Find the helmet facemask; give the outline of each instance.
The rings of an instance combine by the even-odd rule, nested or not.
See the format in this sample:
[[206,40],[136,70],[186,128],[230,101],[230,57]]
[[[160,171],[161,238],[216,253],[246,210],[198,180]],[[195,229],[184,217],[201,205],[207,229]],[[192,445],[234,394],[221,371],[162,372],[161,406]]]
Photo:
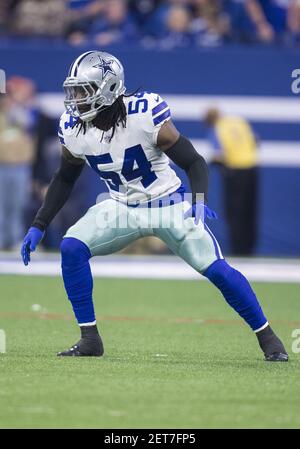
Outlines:
[[78,81],[77,79],[68,77],[63,85],[66,96],[64,102],[66,109],[69,114],[82,120],[88,122],[94,119],[99,111],[111,106],[113,103],[125,90],[121,82],[121,80],[117,90],[114,85],[114,94],[110,101],[103,95],[101,93],[105,81],[103,81],[101,87],[95,82]]
[[68,113],[73,116],[81,119],[84,121],[89,121],[93,120],[96,116],[98,111],[105,105],[105,98],[101,94],[101,90],[96,83],[80,81],[68,78],[67,78],[63,85],[66,96],[64,103]]

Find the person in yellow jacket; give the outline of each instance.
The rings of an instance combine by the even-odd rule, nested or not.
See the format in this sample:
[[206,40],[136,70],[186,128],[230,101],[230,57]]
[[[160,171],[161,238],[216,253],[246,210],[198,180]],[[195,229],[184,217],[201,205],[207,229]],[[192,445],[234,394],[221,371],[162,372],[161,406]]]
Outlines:
[[219,110],[215,108],[210,108],[206,113],[204,117],[204,122],[209,128],[208,138],[213,148],[214,154],[211,163],[217,163],[221,166],[223,179],[224,193],[225,213],[229,228],[231,250],[232,254],[245,256],[250,255],[254,252],[256,240],[257,214],[257,185],[258,181],[257,158],[257,141],[249,123],[243,118],[236,116],[232,116],[222,115]]

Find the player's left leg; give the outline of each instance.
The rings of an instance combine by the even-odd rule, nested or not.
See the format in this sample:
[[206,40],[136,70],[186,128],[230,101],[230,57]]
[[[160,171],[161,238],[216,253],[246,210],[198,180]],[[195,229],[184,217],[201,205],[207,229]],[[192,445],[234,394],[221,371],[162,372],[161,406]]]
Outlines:
[[69,229],[61,244],[62,271],[65,288],[81,331],[81,340],[70,348],[59,353],[60,356],[102,356],[104,351],[102,341],[97,328],[93,302],[93,280],[89,261],[92,256],[110,254],[123,248],[133,241],[141,236],[138,228],[135,223],[134,217],[129,220],[130,211],[127,207],[113,200],[106,200],[93,207],[73,226]]
[[81,240],[75,237],[70,236],[63,239],[61,245],[62,267],[62,271],[65,288],[81,331],[81,340],[65,351],[60,352],[58,355],[63,356],[78,356],[82,355],[91,356],[102,356],[104,351],[103,344],[96,325],[96,320],[92,296],[93,288],[93,280],[89,261],[91,254],[89,247]]
[[155,230],[155,234],[163,240],[173,252],[177,254],[196,270],[212,282],[220,291],[227,302],[245,321],[249,325],[256,335],[260,346],[265,355],[266,361],[288,361],[288,356],[284,347],[280,339],[275,335],[268,322],[263,312],[256,296],[248,281],[243,274],[229,265],[222,255],[219,244],[208,227],[200,222],[197,226],[192,218],[181,221],[180,226],[163,226],[168,221],[170,221],[168,209],[173,208],[178,217],[182,216],[183,203],[165,208],[165,217],[162,218],[161,227]]

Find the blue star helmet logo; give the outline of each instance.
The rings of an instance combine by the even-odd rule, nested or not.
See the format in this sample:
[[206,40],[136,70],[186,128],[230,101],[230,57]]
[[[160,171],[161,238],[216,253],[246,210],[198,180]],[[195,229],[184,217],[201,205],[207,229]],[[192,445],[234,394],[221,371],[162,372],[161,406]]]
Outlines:
[[112,60],[109,61],[104,59],[99,56],[99,58],[100,62],[92,67],[97,68],[98,68],[102,70],[103,78],[105,78],[106,74],[109,73],[116,75],[116,74],[112,67],[111,67],[114,61]]

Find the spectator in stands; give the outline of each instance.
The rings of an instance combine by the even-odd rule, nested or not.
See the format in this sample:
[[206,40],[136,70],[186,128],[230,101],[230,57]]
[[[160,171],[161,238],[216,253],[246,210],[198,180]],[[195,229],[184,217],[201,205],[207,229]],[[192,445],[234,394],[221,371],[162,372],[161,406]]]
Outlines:
[[211,46],[220,44],[229,34],[229,20],[227,16],[221,9],[221,2],[218,0],[192,0],[192,7],[194,18],[192,24],[192,30],[195,36],[197,45],[202,46]]
[[0,3],[0,32],[1,34],[5,31],[7,22],[8,14],[8,7],[7,2],[4,1]]
[[290,33],[290,37],[291,43],[299,43],[300,41],[300,1],[298,0],[293,0],[289,8],[287,20],[288,22],[288,28]]
[[66,0],[67,4],[69,9],[74,10],[78,10],[79,8],[82,12],[85,8],[87,9],[89,8],[91,4],[99,3],[103,3],[103,0],[96,0],[98,1],[92,0]]
[[99,20],[103,15],[105,8],[105,4],[106,0],[69,0],[69,8],[68,12],[69,16],[69,25],[66,33],[69,43],[73,45],[78,45],[86,43],[88,34],[92,25],[94,20]]
[[34,146],[33,139],[31,134],[35,123],[35,108],[34,104],[35,90],[33,83],[27,79],[19,77],[12,77],[7,83],[7,93],[1,96],[0,111],[0,249],[7,249],[12,248],[18,244],[24,232],[23,222],[25,209],[29,193],[30,185],[31,167],[34,157]]
[[66,14],[65,4],[65,0],[53,0],[49,1],[39,0],[22,0],[17,3],[12,20],[11,30],[14,34],[24,36],[55,37],[63,37],[66,30],[68,19],[68,14]]
[[231,27],[231,39],[239,42],[250,43],[252,42],[289,44],[299,41],[300,29],[299,17],[300,13],[300,5],[299,0],[224,0],[224,8],[230,17]]
[[161,31],[157,13],[161,2],[160,0],[130,0],[129,5],[132,15],[135,20],[138,27],[141,35],[153,37],[159,35]]
[[257,41],[257,39],[254,25],[245,7],[245,0],[223,0],[223,9],[228,15],[230,22],[230,40],[234,42],[245,43],[253,43]]
[[[228,41],[248,43],[255,42],[293,45],[300,42],[300,0],[50,0],[0,0],[0,34],[5,35],[9,34],[25,37],[65,38],[73,45],[94,43],[102,47],[114,44],[133,42],[155,47],[157,40],[165,39],[162,48],[184,47],[188,45],[205,46],[218,45]],[[192,20],[187,17],[192,15]]]
[[[174,7],[178,7],[187,9],[189,13],[191,13],[190,2],[192,0],[165,0],[157,2],[157,6],[153,12],[153,15],[151,23],[152,29],[152,35],[157,39],[161,39],[165,37],[168,32],[168,20],[171,11]],[[144,29],[142,31],[144,34]]]
[[228,33],[229,27],[229,22],[225,14],[221,14],[221,6],[218,0],[170,0],[161,7],[161,16],[164,20],[162,28],[166,30],[163,35],[162,47],[166,48],[195,46],[214,46],[220,44]]
[[0,32],[1,34],[8,33],[10,30],[11,20],[14,14],[14,12],[20,0],[1,0],[0,5]]
[[134,21],[130,14],[128,7],[128,2],[125,0],[106,0],[103,15],[99,20],[95,20],[91,27],[90,34],[90,38],[98,45],[102,47],[117,43],[134,41],[138,36],[137,26],[136,26]]
[[214,151],[212,162],[221,166],[224,186],[224,198],[226,219],[229,227],[229,232],[232,254],[246,256],[252,254],[255,248],[256,238],[257,196],[257,146],[255,137],[248,122],[240,117],[222,116],[218,109],[212,108],[205,113],[204,122],[209,128],[208,138]]
[[260,41],[268,43],[276,41],[276,40],[281,41],[285,40],[288,29],[288,20],[287,22],[289,8],[295,3],[294,0],[245,0],[245,4],[246,10],[255,28],[256,34]]
[[191,31],[191,21],[192,17],[190,11],[186,7],[174,5],[169,10],[166,17],[166,27],[163,38],[161,40],[161,48],[168,49],[178,47],[187,47],[193,44],[193,35]]
[[[72,24],[68,32],[69,36],[68,39],[71,44],[76,45],[87,44],[92,42],[102,47],[118,43],[130,42],[137,38],[138,34],[138,29],[130,13],[127,0],[97,0],[83,7],[72,14]],[[80,11],[80,20],[78,20],[78,11]]]

